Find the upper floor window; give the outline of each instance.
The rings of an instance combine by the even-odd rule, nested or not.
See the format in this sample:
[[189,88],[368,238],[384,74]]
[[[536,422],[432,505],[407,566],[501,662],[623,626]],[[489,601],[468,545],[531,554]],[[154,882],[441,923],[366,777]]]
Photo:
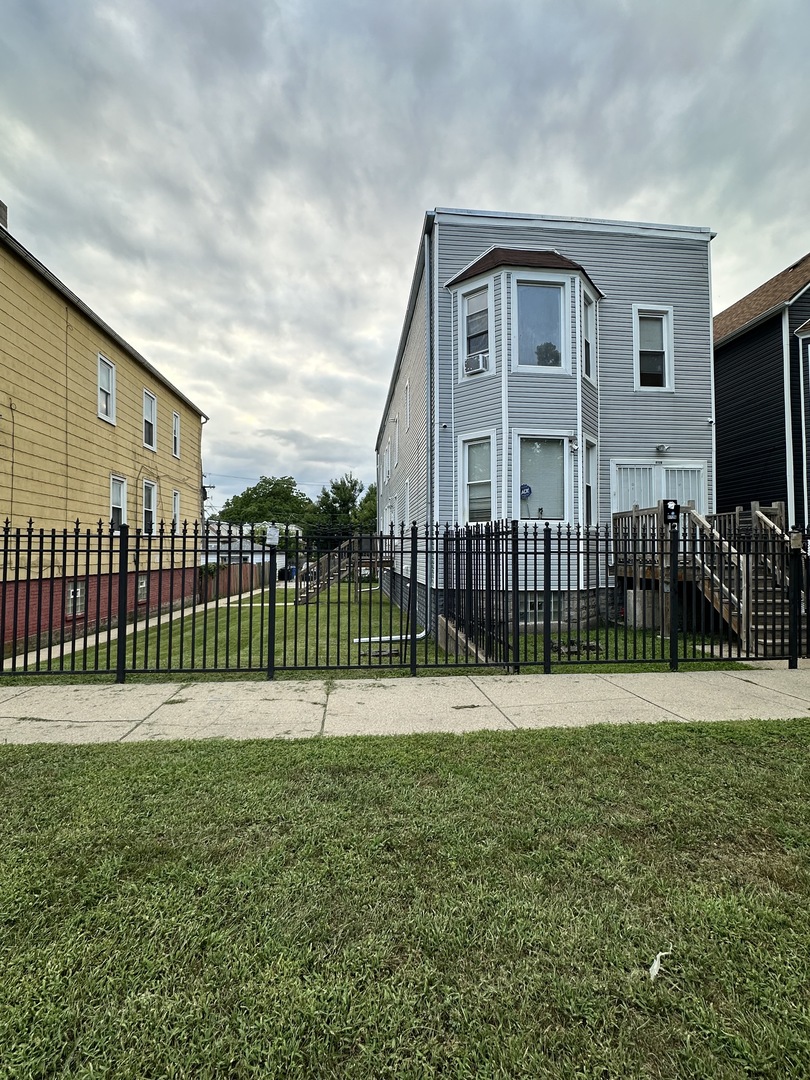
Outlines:
[[116,370],[114,365],[99,353],[98,358],[98,417],[110,423],[115,424],[116,416],[116,406],[115,383]]
[[672,308],[645,308],[639,305],[634,305],[634,351],[635,385],[636,389],[673,389]]
[[179,458],[180,456],[180,417],[178,413],[174,411],[172,422],[172,452],[174,457]]
[[489,370],[489,289],[485,287],[463,297],[463,311],[464,341],[463,356],[464,374],[471,375]]
[[583,375],[594,382],[596,378],[595,333],[595,303],[588,294],[584,294],[583,317]]
[[492,520],[494,507],[492,480],[493,473],[492,454],[492,437],[482,437],[462,442],[463,492],[463,519],[467,522],[479,522]]
[[565,290],[564,284],[527,280],[517,282],[517,363],[518,367],[564,370],[568,368],[564,336],[564,325],[563,310]]
[[153,450],[157,450],[156,439],[156,397],[148,391],[144,389],[143,398],[143,443],[145,447]]
[[406,433],[410,429],[411,417],[411,401],[410,384],[409,380],[406,380],[405,387],[405,429]]

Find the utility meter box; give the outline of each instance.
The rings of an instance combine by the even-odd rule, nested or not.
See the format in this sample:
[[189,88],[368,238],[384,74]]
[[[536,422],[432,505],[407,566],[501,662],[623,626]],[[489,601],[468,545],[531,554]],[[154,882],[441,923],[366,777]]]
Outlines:
[[664,500],[664,520],[667,525],[678,525],[680,516],[680,504],[674,500]]

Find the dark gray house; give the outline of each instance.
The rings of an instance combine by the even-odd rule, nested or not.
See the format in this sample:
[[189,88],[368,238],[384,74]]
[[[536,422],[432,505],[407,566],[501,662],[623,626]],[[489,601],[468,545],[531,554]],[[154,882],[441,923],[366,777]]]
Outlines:
[[809,253],[719,314],[714,318],[714,356],[717,460],[717,511],[731,511],[738,505],[749,506],[752,500],[765,504],[785,503],[789,525],[807,526],[810,522],[808,502],[808,444],[810,433],[810,257]]

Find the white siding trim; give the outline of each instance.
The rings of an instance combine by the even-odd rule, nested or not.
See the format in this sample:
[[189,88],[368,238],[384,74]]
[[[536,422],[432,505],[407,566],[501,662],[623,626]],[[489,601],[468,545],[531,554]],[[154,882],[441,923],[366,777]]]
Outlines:
[[501,372],[501,418],[502,430],[501,449],[502,453],[501,484],[501,518],[506,519],[510,516],[507,504],[509,456],[508,451],[509,447],[508,438],[509,426],[508,376],[509,372],[506,351],[504,347],[507,329],[506,279],[505,272],[500,272],[501,333],[500,338],[497,344],[500,352]]
[[788,524],[789,528],[795,524],[795,499],[794,466],[792,439],[792,419],[790,395],[790,349],[789,326],[789,308],[785,307],[782,314],[783,364],[783,381],[785,416],[787,501]]
[[575,326],[576,354],[573,366],[576,381],[577,409],[577,430],[576,435],[578,448],[576,466],[573,470],[575,481],[575,495],[574,504],[577,510],[576,521],[580,526],[584,525],[583,497],[584,491],[584,473],[583,464],[585,456],[584,443],[582,396],[582,380],[584,376],[584,335],[583,310],[585,290],[581,278],[573,278],[575,299]]

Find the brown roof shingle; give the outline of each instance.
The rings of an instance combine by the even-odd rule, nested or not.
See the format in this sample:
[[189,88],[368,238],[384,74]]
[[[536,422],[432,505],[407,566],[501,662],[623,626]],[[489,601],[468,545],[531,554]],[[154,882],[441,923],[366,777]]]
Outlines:
[[714,320],[714,340],[716,345],[766,314],[779,308],[788,303],[810,283],[810,252],[802,258],[782,271],[716,316]]
[[519,249],[500,247],[493,247],[446,283],[447,288],[453,287],[471,278],[505,265],[526,268],[561,270],[574,270],[582,273],[599,294],[603,295],[582,266],[553,250]]

